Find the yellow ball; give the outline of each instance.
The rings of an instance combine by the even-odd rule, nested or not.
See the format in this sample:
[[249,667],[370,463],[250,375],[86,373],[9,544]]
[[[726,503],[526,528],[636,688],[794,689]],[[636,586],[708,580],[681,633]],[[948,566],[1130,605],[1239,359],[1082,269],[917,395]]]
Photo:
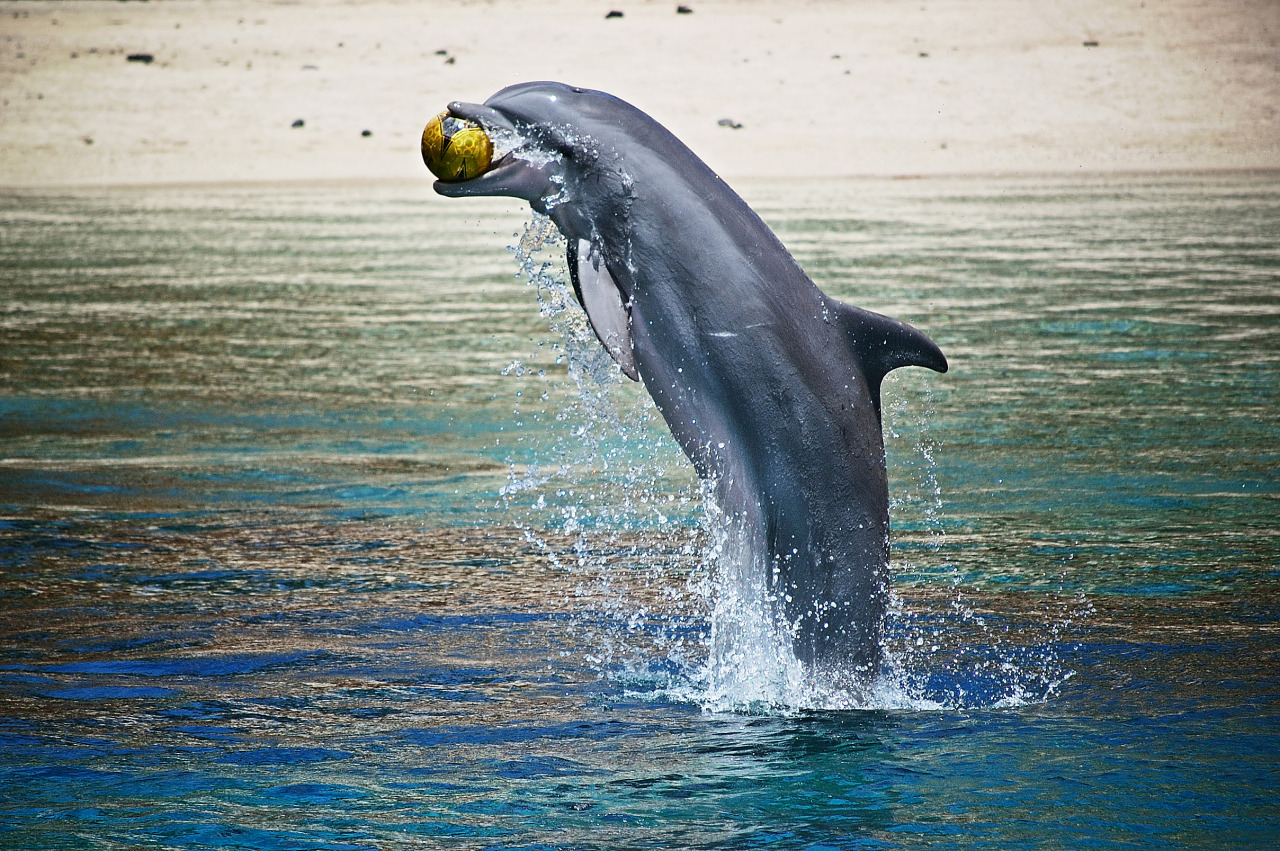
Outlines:
[[492,142],[479,125],[444,112],[434,117],[426,126],[423,132],[421,146],[423,159],[429,170],[444,182],[472,179],[484,173],[491,165],[493,153]]

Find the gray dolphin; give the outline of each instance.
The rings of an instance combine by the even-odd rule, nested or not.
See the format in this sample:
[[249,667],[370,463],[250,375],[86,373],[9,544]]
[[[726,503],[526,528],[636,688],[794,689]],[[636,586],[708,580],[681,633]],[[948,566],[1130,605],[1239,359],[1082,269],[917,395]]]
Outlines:
[[435,182],[434,190],[445,197],[506,196],[523,199],[551,219],[567,240],[569,268],[576,292],[598,337],[627,377],[643,382],[675,438],[758,558],[773,619],[808,669],[839,684],[867,683],[878,668],[887,594],[889,543],[888,491],[879,397],[882,379],[891,369],[914,364],[945,373],[946,357],[927,336],[905,323],[825,297],[755,212],[685,145],[648,115],[612,95],[551,82],[534,82],[505,87],[482,105],[454,102],[448,111],[518,145],[479,177],[459,182]]

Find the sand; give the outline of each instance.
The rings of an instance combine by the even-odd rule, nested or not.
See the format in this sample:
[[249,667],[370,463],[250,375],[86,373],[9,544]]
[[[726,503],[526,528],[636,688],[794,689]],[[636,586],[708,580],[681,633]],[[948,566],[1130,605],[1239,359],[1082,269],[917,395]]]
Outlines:
[[[613,92],[657,117],[725,177],[1280,169],[1280,4],[1271,0],[1146,0],[968,0],[773,2],[686,0],[693,14],[677,14],[675,1],[513,0],[509,2],[246,2],[242,0],[119,2],[0,2],[0,186],[353,179],[430,180],[417,153],[422,125],[451,99],[478,101],[514,82],[549,78]],[[126,61],[130,53],[151,53],[151,63]]]

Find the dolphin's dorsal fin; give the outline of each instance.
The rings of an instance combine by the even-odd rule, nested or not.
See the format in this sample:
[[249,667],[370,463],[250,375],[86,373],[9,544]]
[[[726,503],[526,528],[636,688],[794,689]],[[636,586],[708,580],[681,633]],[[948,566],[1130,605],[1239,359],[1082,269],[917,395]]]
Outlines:
[[948,369],[947,359],[937,345],[922,332],[908,324],[884,315],[854,307],[824,296],[826,309],[844,331],[862,367],[877,413],[880,411],[880,387],[884,376],[893,369],[906,366],[922,366],[944,374]]
[[599,249],[590,240],[570,240],[567,254],[571,280],[575,294],[583,308],[597,337],[625,375],[633,381],[639,380],[629,326],[630,316],[619,289],[608,270]]

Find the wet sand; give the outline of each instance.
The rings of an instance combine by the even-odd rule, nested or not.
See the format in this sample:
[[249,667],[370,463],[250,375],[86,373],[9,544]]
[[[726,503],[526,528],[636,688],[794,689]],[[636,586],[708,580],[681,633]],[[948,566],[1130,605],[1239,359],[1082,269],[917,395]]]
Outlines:
[[[611,91],[654,115],[725,176],[901,175],[1280,168],[1280,4],[1264,0],[1051,3],[1008,0],[838,3],[690,2],[692,14],[677,14],[675,2],[540,0],[504,2],[370,2],[268,3],[167,0],[160,2],[13,2],[0,4],[0,186],[344,179],[428,180],[416,150],[422,125],[451,99],[479,101],[510,83],[547,78]],[[128,61],[143,52],[153,61]]]

